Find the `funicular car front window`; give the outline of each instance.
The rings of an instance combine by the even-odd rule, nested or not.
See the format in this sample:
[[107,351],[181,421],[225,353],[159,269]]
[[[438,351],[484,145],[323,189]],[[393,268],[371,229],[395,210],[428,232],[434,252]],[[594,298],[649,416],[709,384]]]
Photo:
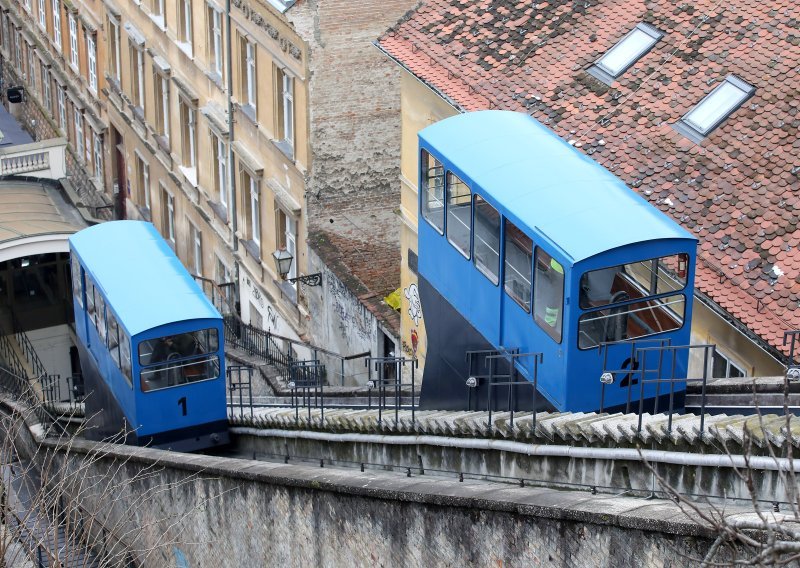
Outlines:
[[688,254],[677,254],[659,258],[643,260],[586,272],[581,276],[579,302],[580,308],[587,311],[579,320],[579,347],[585,349],[594,347],[604,342],[628,340],[682,328],[686,302],[684,294],[674,294],[685,288],[687,281]]
[[444,233],[444,199],[445,175],[443,165],[426,151],[422,149],[421,156],[421,207],[423,217],[435,227],[440,233]]
[[152,391],[184,384],[217,378],[219,374],[219,358],[217,353],[219,346],[218,331],[213,328],[166,336],[143,341],[139,343],[139,363],[144,368],[140,371],[142,391]]
[[471,206],[471,192],[468,186],[452,172],[447,172],[446,180],[447,210],[447,237],[449,242],[463,255],[468,259],[470,252],[471,228],[472,223]]

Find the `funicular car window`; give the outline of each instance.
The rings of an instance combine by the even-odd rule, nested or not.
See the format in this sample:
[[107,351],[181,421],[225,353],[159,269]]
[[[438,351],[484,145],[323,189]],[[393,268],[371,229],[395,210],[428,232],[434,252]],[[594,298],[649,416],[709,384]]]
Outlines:
[[475,224],[474,251],[474,263],[477,269],[482,273],[494,284],[498,284],[499,279],[500,222],[500,216],[496,209],[484,200],[481,196],[476,194],[474,198]]
[[471,202],[471,192],[469,187],[452,172],[447,172],[446,180],[447,210],[447,223],[446,228],[448,241],[465,257],[469,259],[472,225]]
[[76,257],[73,256],[71,260],[71,273],[73,294],[77,300],[78,305],[82,308],[84,304],[83,300],[81,280],[81,270],[80,265]]
[[142,391],[150,391],[216,378],[219,374],[219,359],[217,352],[219,347],[217,330],[213,328],[160,337],[139,342],[139,363],[143,368],[140,374]]
[[564,270],[562,265],[541,248],[536,247],[536,269],[534,281],[534,318],[538,325],[556,341],[561,342],[563,319],[564,285]]
[[532,240],[507,219],[505,225],[505,263],[504,286],[506,293],[518,303],[526,312],[531,313],[531,284],[532,262]]
[[422,149],[420,162],[421,168],[421,207],[423,217],[435,227],[440,233],[444,233],[444,195],[445,177],[443,165],[427,152]]
[[688,254],[677,254],[663,257],[643,260],[586,272],[581,276],[579,304],[582,310],[590,310],[579,319],[579,347],[585,349],[594,347],[602,343],[633,339],[682,328],[685,310],[685,295],[672,293],[685,289],[687,281]]
[[677,316],[685,310],[685,296],[681,294],[649,299],[624,305],[609,305],[597,310],[586,313],[580,317],[578,329],[580,349],[586,349],[596,347],[602,343],[634,339],[682,328],[684,318]]

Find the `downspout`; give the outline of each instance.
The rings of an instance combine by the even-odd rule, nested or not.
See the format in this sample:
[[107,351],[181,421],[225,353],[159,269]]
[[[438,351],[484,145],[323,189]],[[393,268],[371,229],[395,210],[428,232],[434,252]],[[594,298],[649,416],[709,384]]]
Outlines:
[[346,433],[338,434],[322,432],[235,427],[230,429],[234,434],[291,439],[302,439],[338,443],[370,443],[386,445],[425,445],[439,447],[503,451],[531,456],[620,461],[641,461],[699,467],[751,468],[755,470],[788,471],[800,472],[800,460],[774,457],[719,454],[702,454],[686,452],[624,448],[597,448],[542,444],[532,444],[503,440],[462,438],[426,435],[387,435]]
[[226,60],[228,128],[229,139],[228,150],[228,180],[231,194],[230,205],[232,228],[235,292],[234,308],[238,311],[237,315],[241,315],[240,288],[240,268],[237,256],[239,245],[239,240],[237,236],[238,222],[237,200],[234,150],[233,152],[234,134],[233,83],[232,56],[232,33],[231,0],[226,0],[226,41],[227,53]]

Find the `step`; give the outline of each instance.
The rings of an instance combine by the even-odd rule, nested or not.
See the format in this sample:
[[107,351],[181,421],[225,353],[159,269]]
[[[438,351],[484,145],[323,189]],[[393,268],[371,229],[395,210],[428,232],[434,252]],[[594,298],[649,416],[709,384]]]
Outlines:
[[[782,393],[784,389],[785,379],[781,376],[776,377],[759,377],[755,379],[747,377],[716,379],[709,379],[706,384],[706,393],[734,394],[737,393],[752,393],[755,387],[756,392],[763,392]],[[687,394],[698,394],[702,392],[702,381],[692,381],[687,384]],[[789,379],[788,384],[789,392],[794,393],[800,393],[800,380],[795,380]]]
[[[783,407],[784,403],[784,398],[783,394],[775,393],[764,393],[760,392],[756,394],[750,393],[727,393],[723,394],[715,393],[706,395],[706,405],[712,404],[718,406],[760,406]],[[701,406],[702,395],[698,394],[687,394],[685,398],[685,406]],[[790,393],[787,403],[791,406],[800,406],[800,393]]]

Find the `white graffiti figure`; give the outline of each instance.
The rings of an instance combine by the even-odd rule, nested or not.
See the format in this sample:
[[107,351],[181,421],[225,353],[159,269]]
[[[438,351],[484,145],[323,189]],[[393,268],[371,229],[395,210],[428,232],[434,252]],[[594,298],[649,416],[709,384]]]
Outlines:
[[422,319],[422,314],[421,303],[418,290],[417,285],[412,283],[404,290],[404,294],[409,302],[409,308],[408,312],[410,316],[414,321],[415,325],[419,326],[419,320]]

